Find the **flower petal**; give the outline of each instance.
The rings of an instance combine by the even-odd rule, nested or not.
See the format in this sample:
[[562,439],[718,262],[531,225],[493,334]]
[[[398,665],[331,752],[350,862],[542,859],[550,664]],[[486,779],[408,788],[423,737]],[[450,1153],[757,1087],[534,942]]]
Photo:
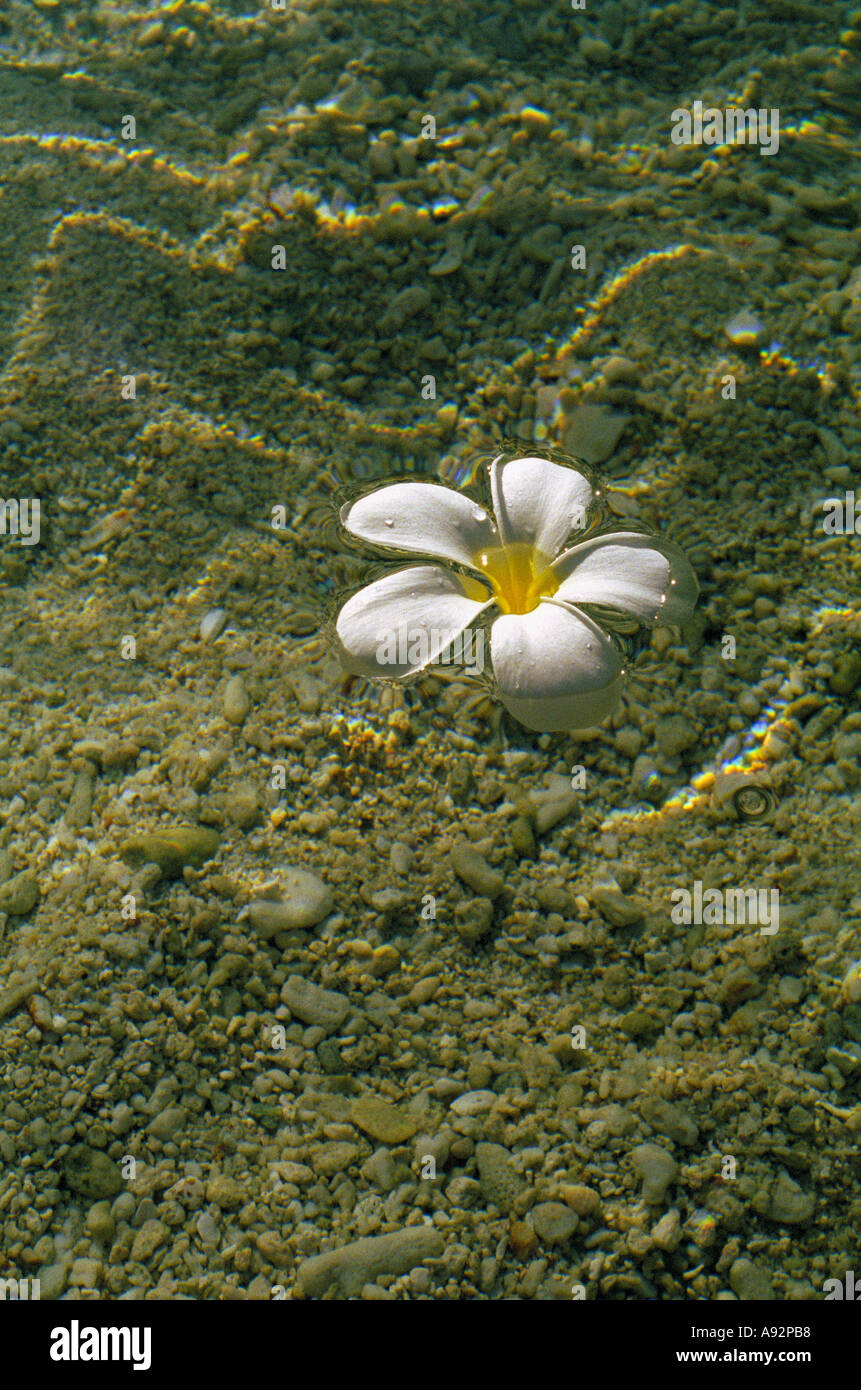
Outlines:
[[405,482],[388,485],[345,505],[340,512],[341,523],[351,534],[376,545],[445,558],[474,567],[476,553],[498,544],[492,520],[479,504],[465,495],[442,485],[417,482]]
[[[372,678],[396,679],[413,674],[436,661],[492,601],[485,586],[435,565],[412,567],[391,573],[361,589],[344,604],[335,623],[342,664],[350,673]],[[484,650],[476,641],[463,643],[463,665],[476,665]]]
[[588,508],[595,495],[592,485],[582,473],[539,457],[529,456],[502,462],[498,459],[491,464],[491,488],[497,525],[503,544],[529,543],[549,558],[557,554],[572,530],[584,528]]
[[569,604],[598,603],[635,615],[647,623],[673,624],[686,622],[698,598],[699,588],[693,569],[681,550],[670,541],[637,533],[619,532],[584,541],[558,557],[551,568],[562,581],[554,597]]
[[607,635],[589,617],[547,598],[527,614],[505,614],[496,618],[491,629],[491,658],[501,700],[518,721],[529,728],[544,731],[590,728],[613,710],[621,695],[624,678],[621,657]]

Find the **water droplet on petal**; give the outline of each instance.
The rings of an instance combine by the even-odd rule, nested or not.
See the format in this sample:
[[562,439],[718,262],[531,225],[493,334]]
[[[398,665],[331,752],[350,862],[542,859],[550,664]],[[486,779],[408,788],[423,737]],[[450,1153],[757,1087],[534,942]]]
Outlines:
[[474,521],[479,522],[486,520],[486,513],[483,509],[477,508],[473,510],[472,515]]
[[388,527],[393,527],[394,523],[394,518],[386,518],[384,524]]

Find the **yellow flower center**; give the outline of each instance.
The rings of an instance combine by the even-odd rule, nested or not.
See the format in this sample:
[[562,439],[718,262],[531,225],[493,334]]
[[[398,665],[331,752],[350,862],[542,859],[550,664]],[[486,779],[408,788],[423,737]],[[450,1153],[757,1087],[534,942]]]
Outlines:
[[491,583],[495,597],[503,613],[523,614],[532,611],[543,597],[555,593],[560,585],[549,567],[549,558],[525,541],[477,553],[474,563]]

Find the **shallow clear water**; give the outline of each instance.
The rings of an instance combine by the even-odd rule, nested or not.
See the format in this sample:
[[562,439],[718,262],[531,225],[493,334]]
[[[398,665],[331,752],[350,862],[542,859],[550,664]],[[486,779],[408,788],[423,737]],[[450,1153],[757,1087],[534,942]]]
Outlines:
[[[861,991],[859,534],[854,510],[861,313],[857,163],[861,28],[845,6],[444,4],[134,6],[8,4],[0,21],[0,479],[6,533],[0,539],[0,1064],[0,1277],[43,1299],[571,1299],[640,1302],[818,1301],[857,1261]],[[627,668],[624,695],[609,716],[580,732],[525,728],[501,703],[499,670],[466,677],[447,662],[405,684],[376,684],[340,670],[334,632],[344,599],[405,561],[345,534],[338,509],[394,480],[442,482],[489,506],[483,469],[499,452],[580,460],[603,493],[603,524],[672,541],[694,567],[700,596],[684,622],[641,629],[592,596],[596,643],[610,626]],[[515,614],[559,592],[526,547],[496,585]],[[555,671],[560,651],[549,641],[529,658]],[[743,110],[746,142],[730,141],[727,113]]]

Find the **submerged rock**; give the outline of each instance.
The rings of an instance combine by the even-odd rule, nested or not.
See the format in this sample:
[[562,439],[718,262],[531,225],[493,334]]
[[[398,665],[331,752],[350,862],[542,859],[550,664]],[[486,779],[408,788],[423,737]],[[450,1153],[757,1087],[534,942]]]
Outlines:
[[119,1166],[104,1153],[85,1144],[78,1144],[69,1151],[64,1162],[64,1174],[67,1185],[73,1191],[93,1201],[115,1197],[123,1187],[123,1179]]
[[243,723],[251,708],[251,701],[241,676],[235,674],[228,682],[224,692],[223,701],[223,709],[225,718],[232,724],[238,726]]
[[617,928],[635,925],[643,920],[646,912],[646,906],[628,897],[613,887],[597,884],[591,891],[590,900],[593,906],[610,925]]
[[346,996],[337,992],[328,990],[301,976],[291,975],[282,987],[281,998],[293,1015],[307,1025],[317,1025],[329,1032],[334,1032],[345,1022],[350,1009],[350,1003]]
[[202,641],[207,642],[213,641],[223,630],[227,620],[227,615],[224,609],[217,608],[207,612],[201,620],[199,630]]
[[584,404],[577,407],[565,429],[563,439],[564,448],[577,457],[591,464],[599,464],[607,460],[613,453],[630,418],[627,414],[618,413],[601,404]]
[[0,889],[0,912],[12,915],[23,916],[30,912],[38,903],[40,895],[37,879],[31,871],[25,870],[12,877]]
[[802,1224],[809,1221],[815,1209],[815,1199],[804,1191],[786,1172],[781,1172],[771,1191],[768,1215],[771,1220],[784,1224]]
[[648,1205],[660,1205],[664,1200],[668,1189],[678,1174],[678,1164],[667,1150],[656,1144],[646,1143],[636,1147],[632,1152],[631,1157],[634,1170],[643,1182],[641,1198]]
[[481,854],[466,842],[458,842],[451,850],[451,864],[459,878],[478,895],[493,900],[503,891],[505,884],[502,874],[490,866]]
[[771,1281],[761,1266],[743,1256],[733,1261],[729,1276],[730,1286],[740,1301],[770,1301],[775,1297]]
[[532,1209],[531,1216],[532,1224],[537,1235],[544,1244],[559,1245],[566,1243],[575,1232],[579,1223],[577,1215],[568,1206],[556,1201],[548,1201],[539,1204]]
[[481,1191],[486,1201],[498,1207],[500,1211],[507,1212],[511,1210],[517,1197],[524,1188],[524,1184],[520,1176],[512,1166],[512,1156],[508,1150],[499,1144],[482,1142],[476,1146],[475,1154],[479,1175]]
[[394,1105],[372,1096],[355,1099],[351,1108],[351,1119],[356,1126],[378,1142],[389,1144],[398,1144],[404,1142],[415,1134],[417,1127],[416,1123],[411,1117]]
[[248,905],[246,916],[257,932],[267,939],[283,931],[307,930],[324,920],[333,911],[334,897],[330,888],[317,876],[309,871],[295,867],[289,867],[280,872],[281,896],[273,899],[265,898],[256,899]]
[[300,1266],[297,1273],[298,1283],[305,1297],[319,1297],[333,1286],[345,1297],[354,1296],[367,1284],[375,1282],[382,1275],[402,1275],[427,1259],[440,1257],[445,1247],[443,1234],[432,1226],[420,1225],[378,1236],[364,1238],[333,1251],[307,1259]]
[[731,318],[725,325],[724,331],[728,340],[733,346],[743,348],[757,348],[763,345],[767,337],[767,332],[761,320],[754,314],[747,310],[742,310]]
[[201,826],[180,826],[174,828],[143,833],[125,840],[120,849],[121,858],[131,867],[135,868],[147,863],[157,864],[165,877],[180,877],[185,866],[199,867],[216,854],[220,846],[220,837],[215,830]]

